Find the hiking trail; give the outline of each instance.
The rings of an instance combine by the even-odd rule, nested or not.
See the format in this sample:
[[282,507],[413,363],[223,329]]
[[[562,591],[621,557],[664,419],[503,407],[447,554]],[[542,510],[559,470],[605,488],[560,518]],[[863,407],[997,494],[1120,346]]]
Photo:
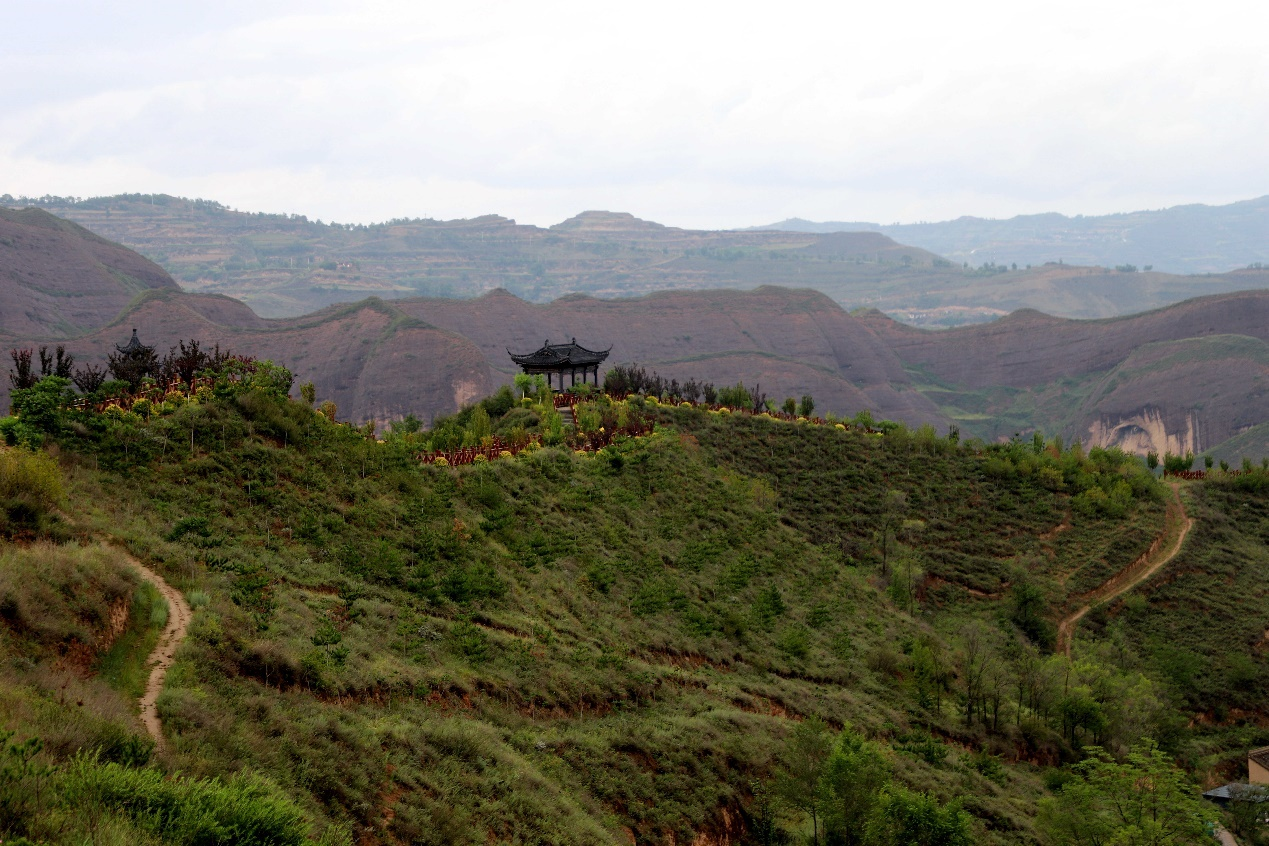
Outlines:
[[1146,580],[1174,558],[1181,549],[1184,541],[1194,522],[1187,514],[1179,495],[1179,483],[1170,484],[1172,499],[1167,506],[1163,529],[1147,551],[1131,564],[1098,587],[1079,598],[1084,604],[1061,620],[1058,627],[1057,651],[1069,657],[1075,628],[1080,620],[1095,606],[1118,597]]
[[156,704],[168,670],[173,662],[176,651],[185,638],[192,616],[192,610],[181,593],[153,570],[124,550],[125,561],[142,577],[156,588],[168,604],[168,616],[166,625],[156,645],[147,659],[147,666],[152,666],[144,693],[140,700],[140,718],[146,730],[154,740],[158,751],[162,751],[165,744]]

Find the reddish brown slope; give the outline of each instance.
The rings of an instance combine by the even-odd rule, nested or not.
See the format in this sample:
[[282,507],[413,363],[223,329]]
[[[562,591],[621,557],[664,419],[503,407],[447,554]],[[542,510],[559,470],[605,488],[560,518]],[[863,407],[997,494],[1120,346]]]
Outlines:
[[[425,325],[375,299],[297,320],[263,321],[241,304],[224,297],[162,293],[149,295],[110,326],[64,343],[79,362],[103,365],[113,345],[125,342],[135,326],[142,340],[164,352],[180,340],[193,338],[231,350],[284,363],[296,373],[297,383],[311,380],[317,385],[319,398],[336,401],[341,419],[384,421],[412,412],[426,418],[453,410],[492,391],[496,383],[480,351],[467,340]],[[8,386],[6,379],[0,386],[0,404],[6,405]]]
[[506,352],[536,350],[545,340],[561,341],[576,337],[581,344],[601,349],[612,346],[611,363],[637,362],[670,376],[710,380],[718,384],[759,383],[771,397],[814,395],[821,409],[852,414],[864,409],[914,423],[942,420],[932,403],[910,388],[900,361],[863,325],[826,296],[814,291],[765,287],[750,291],[663,292],[633,299],[605,300],[573,295],[545,305],[531,304],[501,290],[475,300],[404,300],[394,303],[400,310],[472,340],[484,354],[491,367],[508,379],[516,371]]
[[14,211],[0,208],[0,332],[17,337],[67,337],[104,326],[111,321],[139,294],[149,290],[177,290],[177,285],[164,270],[134,252],[91,233],[81,227],[37,209]]
[[866,313],[859,319],[906,364],[918,365],[944,381],[967,387],[979,388],[997,385],[1024,387],[1112,369],[1143,344],[1230,333],[1269,340],[1269,291],[1248,291],[1200,298],[1142,314],[1103,320],[1071,320],[1051,317],[1031,310],[1018,311],[994,323],[941,331],[918,330],[898,323],[877,312]]
[[[1031,311],[1018,312],[993,324],[939,332],[911,329],[872,311],[861,318],[907,365],[918,367],[959,392],[930,394],[948,397],[952,405],[963,401],[964,392],[1005,385],[1032,399],[989,409],[989,414],[1009,421],[1004,433],[1035,427],[1103,446],[1119,446],[1138,453],[1204,451],[1269,418],[1269,291],[1251,291],[1198,298],[1164,309],[1123,318],[1089,321],[1057,319]],[[1029,421],[1014,415],[1029,405],[1034,410]]]

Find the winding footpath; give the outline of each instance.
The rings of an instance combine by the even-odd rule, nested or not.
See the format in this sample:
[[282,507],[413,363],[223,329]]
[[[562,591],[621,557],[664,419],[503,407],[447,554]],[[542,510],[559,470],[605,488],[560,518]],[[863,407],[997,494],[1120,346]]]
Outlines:
[[[1096,589],[1079,598],[1085,603],[1061,620],[1058,627],[1057,651],[1069,657],[1075,628],[1080,620],[1094,607],[1122,595],[1150,577],[1175,557],[1182,547],[1184,541],[1193,525],[1193,519],[1187,515],[1179,495],[1179,484],[1171,483],[1172,501],[1167,505],[1163,530],[1145,553],[1135,561]],[[1173,537],[1172,544],[1166,543],[1169,537]]]
[[168,670],[173,662],[176,651],[186,635],[192,616],[192,610],[179,590],[173,587],[154,571],[124,551],[125,560],[140,576],[156,588],[168,604],[168,620],[158,642],[147,660],[147,666],[152,667],[143,696],[140,701],[140,717],[147,731],[155,741],[157,751],[163,751],[165,744],[156,704]]

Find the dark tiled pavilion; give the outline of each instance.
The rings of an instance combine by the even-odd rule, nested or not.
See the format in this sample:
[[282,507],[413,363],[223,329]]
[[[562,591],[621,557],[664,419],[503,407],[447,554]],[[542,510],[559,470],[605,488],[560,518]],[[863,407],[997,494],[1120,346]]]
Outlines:
[[599,385],[599,366],[608,357],[610,350],[596,351],[587,349],[577,344],[575,337],[568,344],[551,344],[549,340],[537,351],[526,354],[517,354],[507,350],[512,359],[527,375],[546,374],[551,389],[562,391],[579,383]]

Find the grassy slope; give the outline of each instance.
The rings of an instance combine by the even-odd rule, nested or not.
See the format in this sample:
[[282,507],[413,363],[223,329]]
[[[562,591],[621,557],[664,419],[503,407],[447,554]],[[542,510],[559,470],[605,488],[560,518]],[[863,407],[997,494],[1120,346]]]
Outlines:
[[[140,468],[131,466],[145,438],[80,459],[65,452],[74,514],[91,527],[116,535],[179,586],[208,593],[159,703],[173,751],[166,765],[197,777],[262,772],[303,805],[321,830],[328,820],[369,841],[464,842],[670,842],[742,821],[753,783],[771,778],[792,717],[816,715],[887,741],[898,778],[943,798],[964,797],[987,843],[1031,842],[1035,801],[1044,792],[1032,762],[1069,755],[1051,712],[1027,708],[994,725],[961,717],[962,633],[982,623],[999,649],[998,674],[1031,651],[1011,619],[1011,584],[1038,584],[1051,608],[1136,557],[1149,543],[1162,510],[1147,488],[1119,518],[1096,517],[1022,453],[955,445],[926,431],[885,436],[678,410],[663,412],[664,432],[597,458],[554,449],[465,469],[419,468],[405,446],[368,442],[350,429],[320,424],[299,405],[278,411],[248,402],[245,420],[231,409],[205,409],[215,420],[197,431],[195,455],[176,437]],[[891,491],[903,494],[902,518],[887,541],[892,571],[920,582],[920,603],[878,590],[877,569]],[[914,646],[921,642],[946,655],[941,708],[921,701]],[[1121,742],[1149,729],[1126,718],[1072,738]],[[997,774],[974,763],[978,748],[1002,754],[1009,765]],[[1111,708],[1119,685],[1146,683],[1098,669]],[[1068,454],[1072,474],[1094,469]],[[127,476],[94,469],[115,463]]]
[[1263,689],[1269,680],[1264,660],[1269,619],[1269,602],[1264,585],[1269,559],[1269,494],[1261,475],[1240,479],[1221,479],[1184,486],[1187,506],[1196,523],[1183,550],[1165,572],[1128,595],[1090,614],[1086,632],[1090,645],[1114,649],[1123,663],[1143,667],[1169,680],[1185,713],[1191,715],[1194,739],[1189,748],[1193,764],[1212,772],[1212,781],[1244,779],[1246,750],[1269,744]]

